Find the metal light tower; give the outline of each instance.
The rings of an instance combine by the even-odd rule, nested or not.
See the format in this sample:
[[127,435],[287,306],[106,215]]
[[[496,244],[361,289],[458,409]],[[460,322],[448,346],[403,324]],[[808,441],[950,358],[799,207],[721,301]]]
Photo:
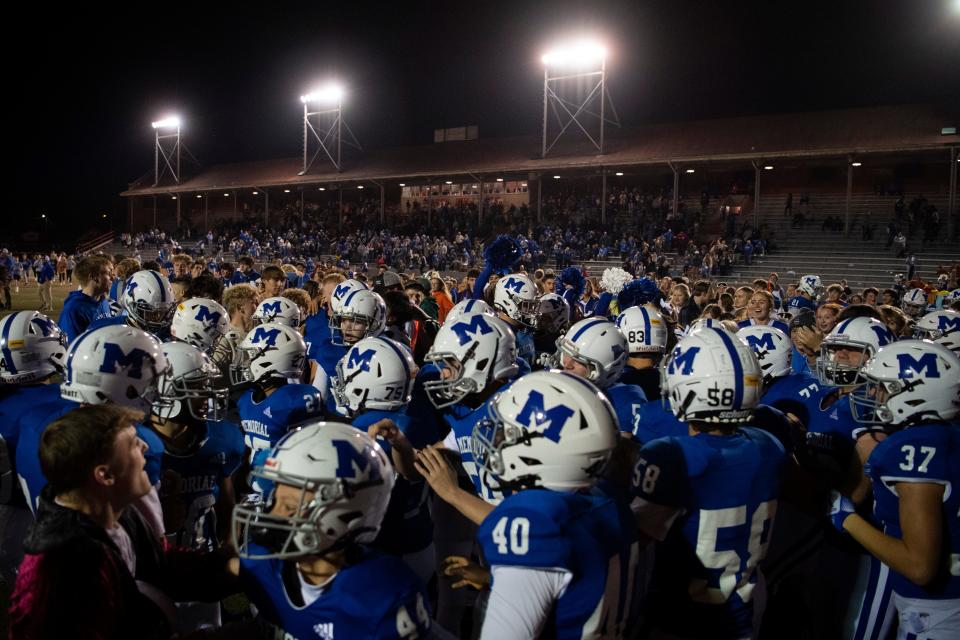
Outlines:
[[[303,127],[303,167],[299,175],[305,175],[322,152],[334,166],[338,172],[342,171],[342,147],[344,143],[357,149],[362,150],[352,131],[343,119],[342,110],[343,89],[339,86],[332,84],[302,96],[300,99],[304,106]],[[308,160],[311,134],[318,144],[318,148]],[[348,138],[343,137],[344,128]]]
[[[157,186],[162,176],[169,170],[176,184],[180,184],[181,172],[181,119],[177,116],[169,116],[151,124],[155,132],[155,177],[153,186]],[[160,162],[161,156],[163,160],[163,168]]]
[[[598,43],[583,41],[568,46],[555,49],[542,56],[544,67],[542,157],[546,157],[564,134],[574,123],[601,155],[604,151],[604,136],[605,122],[620,127],[620,122],[608,90],[606,80],[606,48]],[[559,130],[552,138],[548,138],[551,110]],[[581,98],[585,84],[587,89],[585,97]],[[608,104],[613,118],[607,115]]]

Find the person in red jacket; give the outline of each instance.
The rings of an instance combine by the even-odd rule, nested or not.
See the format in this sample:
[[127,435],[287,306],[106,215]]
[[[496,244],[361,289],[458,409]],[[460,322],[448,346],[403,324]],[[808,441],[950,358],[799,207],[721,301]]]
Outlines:
[[134,424],[143,418],[136,412],[113,404],[79,407],[50,424],[43,434],[38,456],[48,484],[43,490],[36,520],[24,543],[25,553],[10,601],[10,637],[27,640],[53,638],[112,639],[129,638],[148,639],[172,637],[176,601],[216,601],[236,591],[235,577],[230,573],[231,552],[205,554],[169,547],[155,535],[131,503],[151,490],[145,469],[145,443],[137,437]]

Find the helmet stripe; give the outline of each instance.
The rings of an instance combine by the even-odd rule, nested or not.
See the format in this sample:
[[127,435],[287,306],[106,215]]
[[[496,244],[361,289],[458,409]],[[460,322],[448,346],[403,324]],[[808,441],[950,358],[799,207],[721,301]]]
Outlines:
[[2,330],[2,338],[4,346],[2,350],[4,359],[6,362],[9,373],[16,374],[17,370],[13,360],[12,353],[9,348],[9,336],[10,330],[15,319],[19,316],[21,312],[16,312],[7,317]]
[[384,343],[390,347],[397,354],[401,361],[405,370],[408,380],[410,377],[410,373],[409,365],[407,359],[394,342],[390,338],[379,338],[380,342]]
[[607,320],[601,320],[599,319],[584,325],[569,339],[575,342],[579,337],[589,329],[597,325],[602,324],[608,322]]
[[90,335],[91,331],[86,331],[76,338],[68,350],[66,369],[66,377],[65,384],[68,384],[72,382],[72,360],[81,342]]
[[852,318],[843,322],[836,330],[838,334],[843,334],[846,330],[846,329],[853,320],[853,318]]
[[644,322],[644,341],[646,345],[652,345],[651,328],[651,323],[649,313],[647,309],[642,306],[638,307],[641,311]]
[[735,410],[739,410],[742,404],[744,392],[744,382],[743,378],[744,374],[743,367],[736,349],[732,341],[724,330],[716,329],[711,329],[718,334],[728,351],[733,363],[735,380],[735,395],[734,402]]
[[154,271],[149,271],[157,282],[161,295],[161,302],[166,302],[166,294],[162,279],[158,273]]

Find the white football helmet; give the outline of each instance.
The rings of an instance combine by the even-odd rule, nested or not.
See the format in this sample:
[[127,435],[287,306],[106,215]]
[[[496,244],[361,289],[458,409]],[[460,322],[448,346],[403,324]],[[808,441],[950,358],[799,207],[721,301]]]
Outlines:
[[333,290],[331,296],[331,307],[333,311],[338,311],[343,301],[352,293],[359,290],[369,290],[369,287],[361,281],[354,279],[348,279],[337,284]]
[[[816,364],[816,374],[823,385],[847,386],[854,385],[860,382],[859,369],[883,346],[895,342],[896,338],[883,322],[869,317],[859,317],[846,320],[837,324],[821,343],[821,352]],[[849,354],[839,355],[837,351],[852,352],[860,352],[852,358]]]
[[41,381],[61,370],[66,352],[66,337],[54,321],[45,315],[36,311],[20,311],[9,314],[0,320],[0,381],[7,384],[22,384]]
[[109,325],[84,332],[71,343],[67,352],[64,379],[61,385],[61,397],[75,402],[91,404],[113,403],[135,409],[150,414],[152,404],[158,399],[158,384],[161,376],[168,373],[169,365],[163,353],[161,344],[155,336],[140,329],[125,325]]
[[185,342],[174,342],[163,343],[163,352],[170,366],[168,370],[160,375],[158,382],[159,399],[153,406],[153,413],[163,420],[172,420],[190,417],[199,420],[221,421],[225,417],[230,390],[221,381],[220,371],[207,354],[195,346]]
[[918,318],[926,311],[928,304],[927,295],[921,288],[915,288],[910,290],[905,294],[901,303],[901,308],[906,314],[912,318]]
[[410,403],[416,367],[410,354],[405,348],[386,337],[374,337],[361,340],[352,346],[336,366],[337,375],[332,378],[332,390],[338,406],[347,410],[348,415],[352,417],[367,409],[390,411],[398,411]]
[[750,420],[762,393],[762,372],[753,350],[732,333],[722,329],[705,328],[682,338],[661,365],[661,387],[668,402],[670,412],[682,422],[699,421],[710,423],[738,424]]
[[630,355],[649,357],[653,354],[662,354],[666,349],[668,338],[668,332],[667,325],[661,314],[651,305],[642,305],[628,308],[616,318],[616,324],[627,340]]
[[[251,473],[258,486],[264,488],[264,504],[255,506],[239,503],[233,511],[233,530],[237,532],[240,558],[255,560],[296,558],[311,555],[318,556],[356,544],[372,542],[379,531],[394,484],[394,471],[380,446],[365,433],[347,424],[318,421],[299,426],[282,437],[260,464],[255,464]],[[279,484],[297,489],[297,508],[291,515],[269,512],[275,508]]]
[[482,392],[491,382],[512,377],[518,374],[516,338],[509,326],[500,318],[481,313],[473,313],[441,326],[430,350],[425,357],[425,362],[436,365],[448,377],[427,381],[423,387],[436,408],[442,408],[458,403],[469,394]]
[[192,298],[182,302],[178,305],[171,322],[171,334],[174,338],[194,346],[206,353],[211,353],[221,338],[229,329],[229,320],[227,311],[220,303],[208,298]]
[[797,287],[798,292],[806,293],[808,295],[814,300],[818,300],[821,295],[823,290],[821,278],[817,275],[805,275],[800,280]]
[[854,418],[859,422],[894,427],[900,427],[923,421],[952,421],[960,412],[960,358],[944,346],[925,340],[904,340],[881,347],[862,368],[861,373],[865,382],[850,394],[851,407]]
[[[340,346],[348,346],[360,339],[379,336],[386,329],[386,306],[380,295],[372,291],[366,290],[358,290],[349,294],[340,304],[339,309],[332,310],[331,321],[331,339],[333,344]],[[362,334],[356,339],[344,334],[343,327],[344,320],[350,322],[352,326],[360,328]]]
[[942,304],[945,308],[949,306],[958,300],[960,300],[960,288],[953,290],[949,293],[943,298]]
[[537,327],[538,332],[548,336],[555,336],[564,332],[569,325],[570,317],[570,305],[561,295],[554,293],[545,293],[539,299],[540,314]]
[[955,353],[960,354],[960,312],[947,309],[943,309],[928,313],[917,322],[913,337],[917,339],[927,339],[942,345],[946,347]]
[[515,381],[509,388],[495,395],[488,405],[488,417],[474,425],[472,446],[478,467],[488,471],[483,475],[485,484],[492,478],[499,484],[493,490],[529,488],[538,487],[561,491],[573,491],[592,487],[603,472],[618,441],[619,426],[615,413],[605,395],[589,382],[570,374],[554,370],[532,372]]
[[254,326],[270,322],[275,323],[280,323],[295,328],[299,328],[301,321],[301,315],[300,308],[292,301],[284,297],[272,297],[264,300],[258,305],[252,317]]
[[485,313],[491,315],[495,315],[494,309],[482,299],[477,299],[469,298],[459,302],[449,310],[445,318],[445,323],[453,321],[464,315],[474,313]]
[[737,332],[737,336],[753,349],[763,375],[764,383],[768,384],[774,379],[790,374],[792,370],[792,341],[780,329],[767,325],[752,325],[741,329]]
[[556,341],[557,349],[554,359],[555,368],[563,368],[562,356],[566,356],[587,367],[589,380],[603,390],[618,380],[624,370],[628,357],[628,348],[627,339],[614,323],[605,319],[587,318],[574,324]]
[[685,330],[679,333],[679,335],[685,336],[704,328],[725,330],[721,321],[719,320],[707,317],[708,318],[699,318],[691,322]]
[[237,359],[231,366],[231,382],[236,385],[244,382],[259,381],[269,377],[279,377],[287,379],[298,379],[302,374],[306,359],[306,345],[303,338],[296,329],[280,323],[266,323],[252,328],[237,348]]
[[166,276],[156,271],[148,270],[140,270],[129,277],[119,295],[120,307],[131,317],[138,327],[153,332],[162,331],[169,326],[175,303],[174,293]]
[[494,300],[494,308],[503,313],[513,320],[527,327],[536,328],[540,312],[538,297],[538,290],[533,280],[525,274],[515,273],[500,278],[495,285]]

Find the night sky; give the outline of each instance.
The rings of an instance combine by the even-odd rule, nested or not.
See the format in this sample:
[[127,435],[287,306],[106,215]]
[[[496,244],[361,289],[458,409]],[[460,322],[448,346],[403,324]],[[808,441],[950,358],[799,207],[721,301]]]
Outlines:
[[163,4],[123,11],[73,6],[55,11],[39,2],[17,9],[28,13],[7,28],[29,32],[29,45],[7,43],[8,100],[14,111],[7,121],[15,177],[1,241],[15,244],[23,231],[41,229],[40,213],[50,215],[50,238],[66,241],[96,226],[105,212],[121,228],[126,208],[118,193],[153,166],[151,121],[172,110],[183,115],[186,146],[205,164],[299,155],[301,148],[301,93],[332,77],[346,86],[345,117],[364,146],[372,147],[431,143],[434,128],[478,124],[482,137],[537,133],[542,110],[542,52],[564,34],[594,33],[609,45],[610,91],[624,124],[837,108],[912,103],[960,104],[960,11],[953,9],[956,0],[834,0],[827,2],[696,2],[679,0],[619,2],[365,2],[326,3],[225,4],[216,10],[213,3]]

